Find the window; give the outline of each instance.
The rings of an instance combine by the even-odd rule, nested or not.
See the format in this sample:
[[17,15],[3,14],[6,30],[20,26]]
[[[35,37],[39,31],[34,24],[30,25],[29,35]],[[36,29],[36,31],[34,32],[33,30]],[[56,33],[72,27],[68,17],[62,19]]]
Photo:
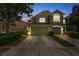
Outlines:
[[63,24],[65,24],[65,19],[63,19]]
[[41,23],[45,23],[45,18],[39,18],[39,22]]
[[53,17],[53,22],[60,22],[60,14],[54,14]]

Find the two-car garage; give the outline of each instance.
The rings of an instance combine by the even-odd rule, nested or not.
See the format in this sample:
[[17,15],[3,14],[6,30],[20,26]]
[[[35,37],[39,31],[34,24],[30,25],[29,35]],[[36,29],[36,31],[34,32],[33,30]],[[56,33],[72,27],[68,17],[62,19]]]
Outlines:
[[[49,33],[50,29],[49,27],[31,27],[30,29],[31,35],[47,35]],[[63,27],[61,26],[54,26],[53,25],[52,30],[55,34],[63,34]]]

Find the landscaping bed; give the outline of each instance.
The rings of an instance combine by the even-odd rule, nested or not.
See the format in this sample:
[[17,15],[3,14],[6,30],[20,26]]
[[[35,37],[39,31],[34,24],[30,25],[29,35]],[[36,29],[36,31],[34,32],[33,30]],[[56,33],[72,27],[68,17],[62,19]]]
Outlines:
[[55,36],[53,32],[49,32],[49,35],[56,41],[65,47],[74,47],[76,46],[72,44],[67,41],[64,40],[56,36]]
[[23,32],[8,32],[10,33],[6,33],[0,34],[0,47],[5,46],[11,46],[15,45],[20,42],[20,41],[24,39],[22,36],[22,35],[26,33]]
[[66,47],[74,47],[76,46],[72,44],[67,41],[64,40],[56,36],[53,36],[54,40],[61,44],[62,45]]

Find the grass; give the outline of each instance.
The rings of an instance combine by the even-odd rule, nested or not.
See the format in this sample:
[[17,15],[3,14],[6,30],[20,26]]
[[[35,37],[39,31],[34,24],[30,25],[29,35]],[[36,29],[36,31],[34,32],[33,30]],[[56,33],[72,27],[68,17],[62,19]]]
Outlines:
[[64,40],[56,36],[53,36],[54,40],[56,41],[65,47],[74,47],[76,46],[72,44],[67,41]]
[[70,43],[69,42],[64,40],[65,39],[58,38],[60,37],[55,36],[53,32],[49,32],[49,36],[50,36],[56,41],[60,44],[64,46],[65,47],[75,47],[75,45]]

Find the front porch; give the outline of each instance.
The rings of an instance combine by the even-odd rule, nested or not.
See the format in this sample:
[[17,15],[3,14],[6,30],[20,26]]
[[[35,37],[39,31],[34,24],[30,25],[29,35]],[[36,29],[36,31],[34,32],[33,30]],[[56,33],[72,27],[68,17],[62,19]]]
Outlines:
[[65,27],[59,25],[55,25],[53,26],[52,27],[52,31],[56,34],[61,34],[61,35],[65,34]]

